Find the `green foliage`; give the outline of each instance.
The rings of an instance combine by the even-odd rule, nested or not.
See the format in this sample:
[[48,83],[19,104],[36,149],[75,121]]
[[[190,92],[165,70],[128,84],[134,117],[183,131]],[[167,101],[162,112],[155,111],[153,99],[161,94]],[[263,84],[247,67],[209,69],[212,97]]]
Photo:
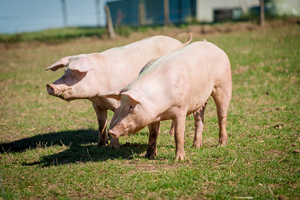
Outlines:
[[118,35],[126,37],[129,37],[132,32],[132,29],[128,26],[120,26],[116,28],[115,27],[115,31]]
[[26,33],[6,34],[1,34],[0,37],[0,42],[5,43],[27,42],[30,41],[51,42],[59,42],[68,41],[71,39],[73,39],[81,37],[100,37],[105,33],[105,29],[103,28],[81,27],[75,27],[73,28],[48,29],[42,31],[30,32]]
[[121,36],[128,37],[130,36],[132,32],[138,32],[142,33],[146,32],[150,30],[155,27],[149,26],[120,26],[116,28],[115,27],[115,32],[119,35]]
[[11,43],[22,42],[23,40],[23,34],[17,33],[15,34],[10,35],[6,34],[1,34],[0,37],[0,42],[5,43]]
[[[148,138],[148,130],[144,129],[137,134],[120,138],[121,149],[97,148],[97,126],[96,117],[90,102],[77,100],[69,103],[47,95],[45,86],[61,76],[62,70],[55,73],[42,70],[63,56],[103,51],[103,50],[128,43],[127,39],[113,42],[94,41],[81,43],[75,42],[56,45],[44,45],[36,47],[27,46],[18,48],[1,49],[0,65],[0,176],[0,197],[4,199],[174,199],[239,199],[248,197],[255,199],[300,199],[300,193],[300,87],[300,64],[299,60],[300,50],[300,27],[296,25],[276,29],[268,29],[220,35],[204,36],[207,40],[222,48],[228,55],[231,61],[233,85],[233,94],[228,115],[228,128],[229,139],[227,147],[217,148],[218,130],[216,111],[213,99],[210,98],[205,114],[205,123],[203,135],[203,148],[199,149],[191,148],[194,135],[193,117],[186,117],[185,148],[187,159],[181,162],[175,162],[175,145],[173,136],[167,134],[172,122],[166,121],[161,123],[161,133],[158,139],[158,156],[153,160],[144,159]],[[113,113],[109,112],[108,117],[110,121]],[[202,36],[193,40],[202,40]]]
[[186,29],[188,26],[188,24],[187,24],[181,23],[183,24],[179,24],[179,28],[182,29]]

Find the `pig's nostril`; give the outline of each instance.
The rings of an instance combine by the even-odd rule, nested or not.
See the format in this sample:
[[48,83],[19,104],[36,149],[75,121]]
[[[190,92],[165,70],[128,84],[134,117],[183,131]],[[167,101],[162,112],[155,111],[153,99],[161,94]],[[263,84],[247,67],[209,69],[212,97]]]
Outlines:
[[118,138],[118,136],[114,131],[110,130],[109,129],[109,134],[114,138]]
[[47,91],[49,95],[54,95],[55,93],[55,92],[52,86],[48,84],[45,86],[47,87]]

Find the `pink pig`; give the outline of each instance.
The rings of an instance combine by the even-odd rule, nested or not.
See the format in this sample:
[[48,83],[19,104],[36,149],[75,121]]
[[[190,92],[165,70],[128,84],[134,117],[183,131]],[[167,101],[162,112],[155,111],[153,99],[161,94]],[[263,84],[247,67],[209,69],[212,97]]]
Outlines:
[[115,120],[111,125],[109,132],[113,138],[135,133],[147,126],[149,127],[149,143],[145,157],[152,158],[157,155],[157,146],[156,141],[160,131],[160,121],[172,119],[175,132],[174,134],[176,146],[175,160],[181,160],[185,159],[184,142],[185,120],[187,115],[193,113],[195,121],[195,134],[193,146],[198,147],[202,146],[202,135],[205,106],[211,94],[216,104],[217,110],[219,129],[219,146],[227,145],[227,135],[226,128],[228,107],[231,99],[232,89],[231,71],[230,62],[225,52],[213,44],[205,41],[203,42],[195,42],[173,53],[156,60],[151,61],[150,66],[146,66],[143,72],[129,84],[122,89],[111,92],[104,96],[116,99],[121,101],[121,111],[114,115],[118,115]]
[[[120,107],[120,101],[104,97],[103,94],[124,87],[137,76],[142,68],[149,60],[161,57],[171,53],[185,46],[191,41],[192,37],[190,33],[189,40],[183,44],[178,40],[165,36],[156,36],[136,42],[130,44],[122,47],[113,48],[100,53],[85,54],[73,56],[68,56],[61,59],[49,67],[45,69],[55,71],[61,68],[65,68],[65,72],[63,76],[51,84],[47,84],[47,90],[49,94],[60,98],[67,101],[78,99],[87,99],[91,101],[97,116],[99,128],[99,133],[98,146],[105,146],[108,142],[107,129],[106,131],[107,121],[107,110],[111,110],[118,114]],[[110,145],[112,147],[119,147],[119,140],[112,138]],[[113,117],[112,122],[116,119]]]

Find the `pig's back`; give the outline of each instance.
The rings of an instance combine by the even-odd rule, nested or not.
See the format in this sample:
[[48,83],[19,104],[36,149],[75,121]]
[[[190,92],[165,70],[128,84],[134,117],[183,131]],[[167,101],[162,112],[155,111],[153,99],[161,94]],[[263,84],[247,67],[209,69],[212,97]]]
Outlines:
[[[188,64],[184,65],[188,75],[189,75],[190,91],[189,107],[189,111],[191,112],[197,109],[205,103],[220,80],[227,77],[230,77],[231,72],[230,71],[230,65],[229,60],[225,52],[212,43],[206,42],[195,42],[179,51],[182,51],[180,58],[184,59]],[[230,74],[228,74],[228,70],[229,70]]]
[[164,36],[155,36],[150,38],[149,38],[126,45],[122,47],[118,47],[110,49],[101,53],[106,57],[106,60],[119,61],[118,63],[122,64],[123,67],[137,68],[138,71],[144,67],[150,59],[155,59],[166,55],[174,52],[183,47],[183,44],[179,41],[170,37]]
[[105,61],[107,68],[107,76],[109,79],[111,89],[118,89],[125,86],[138,76],[140,71],[151,59],[155,59],[164,56],[173,52],[183,47],[183,44],[179,41],[170,37],[164,36],[155,36],[150,38],[149,38],[129,44],[125,46],[110,49],[101,53],[105,57]]
[[207,100],[211,94],[215,83],[223,73],[219,73],[224,66],[223,63],[225,63],[225,69],[226,65],[229,61],[227,56],[221,49],[209,42],[195,42],[179,50],[156,61],[149,71],[148,73],[153,74],[149,79],[152,77],[158,77],[154,78],[160,81],[164,81],[165,88],[165,92],[169,98],[179,100],[175,103],[188,101],[188,112],[194,111],[203,105]]

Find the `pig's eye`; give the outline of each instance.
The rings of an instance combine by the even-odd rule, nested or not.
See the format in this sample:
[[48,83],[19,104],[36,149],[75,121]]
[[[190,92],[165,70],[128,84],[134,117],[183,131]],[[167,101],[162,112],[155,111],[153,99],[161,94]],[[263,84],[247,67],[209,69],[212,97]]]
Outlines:
[[133,110],[133,106],[131,106],[133,105],[129,106],[129,111],[131,112]]

